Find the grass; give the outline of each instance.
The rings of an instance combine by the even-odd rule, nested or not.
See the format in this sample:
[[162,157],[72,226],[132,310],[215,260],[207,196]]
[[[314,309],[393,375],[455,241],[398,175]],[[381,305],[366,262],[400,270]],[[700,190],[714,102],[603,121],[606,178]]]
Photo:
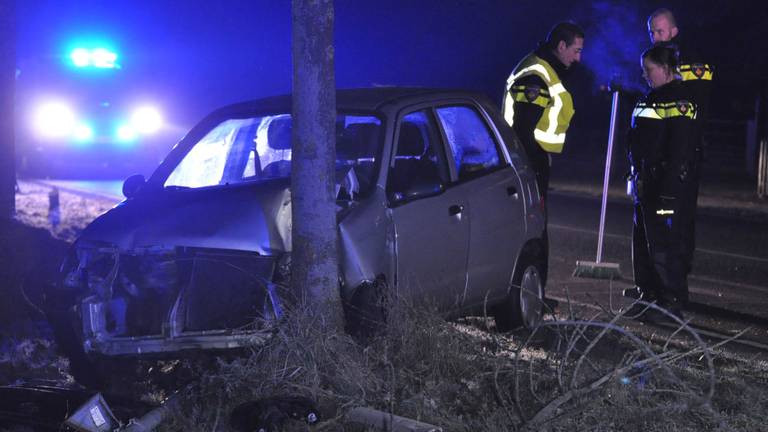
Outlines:
[[[533,430],[564,431],[757,431],[766,429],[762,422],[768,412],[766,365],[718,348],[713,349],[680,332],[674,338],[653,342],[635,335],[621,325],[623,317],[613,317],[613,322],[593,316],[548,322],[533,334],[522,332],[502,334],[486,331],[490,321],[481,318],[448,323],[430,311],[398,303],[396,317],[383,334],[364,344],[322,326],[322,319],[309,311],[291,311],[269,344],[253,348],[250,355],[220,362],[188,391],[173,420],[163,430],[226,430],[228,412],[243,402],[278,396],[305,396],[317,402],[323,421],[312,430],[355,430],[346,424],[344,414],[350,407],[365,406],[439,426],[448,431],[500,431]],[[716,362],[729,365],[716,371]]]

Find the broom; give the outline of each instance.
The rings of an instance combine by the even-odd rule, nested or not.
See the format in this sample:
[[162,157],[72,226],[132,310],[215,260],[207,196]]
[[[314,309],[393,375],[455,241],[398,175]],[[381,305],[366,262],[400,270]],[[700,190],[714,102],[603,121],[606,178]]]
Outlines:
[[618,114],[619,98],[619,87],[612,85],[612,108],[608,143],[603,186],[601,211],[599,227],[597,252],[596,261],[585,261],[577,260],[573,276],[580,277],[602,279],[621,279],[622,277],[618,263],[612,263],[602,262],[602,251],[605,221],[609,180],[613,146],[615,134],[616,119]]

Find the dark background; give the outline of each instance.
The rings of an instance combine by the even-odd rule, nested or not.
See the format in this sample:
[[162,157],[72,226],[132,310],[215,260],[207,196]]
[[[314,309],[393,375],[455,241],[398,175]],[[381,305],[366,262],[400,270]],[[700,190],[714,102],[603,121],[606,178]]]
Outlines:
[[[582,25],[587,32],[583,63],[567,78],[578,108],[564,156],[571,158],[590,158],[605,145],[610,96],[599,89],[615,76],[636,93],[624,99],[622,117],[627,124],[633,97],[643,90],[638,59],[641,51],[649,45],[645,22],[649,13],[662,5],[674,11],[682,34],[695,40],[717,69],[711,112],[716,136],[710,147],[723,147],[714,141],[725,140],[737,156],[734,168],[749,175],[749,137],[757,125],[748,123],[755,117],[756,101],[766,88],[768,8],[761,1],[660,1],[612,2],[438,0],[382,1],[336,0],[336,81],[339,88],[379,85],[402,85],[469,88],[481,91],[500,103],[505,80],[514,65],[544,37],[553,23],[571,19]],[[167,120],[175,126],[176,136],[164,146],[169,147],[203,115],[224,104],[291,91],[290,32],[290,1],[200,0],[183,1],[98,0],[62,1],[29,0],[17,3],[17,100],[22,106],[27,96],[73,72],[62,67],[70,43],[76,38],[101,38],[111,41],[121,57],[122,68],[108,79],[85,75],[80,79],[99,83],[93,91],[137,91],[161,101]],[[19,131],[25,127],[20,115]]]

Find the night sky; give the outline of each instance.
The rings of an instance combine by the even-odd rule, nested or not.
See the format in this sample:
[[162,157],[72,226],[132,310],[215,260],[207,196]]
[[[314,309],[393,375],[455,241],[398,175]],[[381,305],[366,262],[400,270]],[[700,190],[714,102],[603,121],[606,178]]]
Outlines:
[[[642,92],[638,56],[649,45],[645,24],[648,13],[663,5],[677,13],[680,31],[694,37],[717,65],[714,115],[749,118],[761,80],[765,88],[768,8],[760,1],[738,1],[727,4],[719,1],[665,2],[642,0],[635,2],[497,1],[463,0],[382,1],[336,0],[336,80],[338,88],[377,85],[407,85],[479,89],[499,102],[505,79],[514,65],[544,37],[553,23],[570,18],[583,26],[587,34],[583,63],[572,75],[578,115],[587,113],[598,98],[596,89],[616,75],[629,87]],[[21,71],[18,84],[20,98],[28,89],[70,72],[61,68],[68,44],[76,38],[100,38],[111,41],[121,55],[118,79],[104,85],[128,86],[159,97],[172,108],[174,120],[184,129],[215,108],[224,104],[291,91],[290,37],[290,1],[220,0],[161,1],[125,0],[103,1],[26,0],[17,2],[17,62]]]

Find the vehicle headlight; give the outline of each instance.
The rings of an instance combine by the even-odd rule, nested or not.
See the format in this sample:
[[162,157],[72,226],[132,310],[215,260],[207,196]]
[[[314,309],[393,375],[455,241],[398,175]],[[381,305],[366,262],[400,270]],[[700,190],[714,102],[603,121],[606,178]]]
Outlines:
[[119,250],[114,247],[78,247],[70,253],[62,264],[61,269],[62,286],[67,289],[73,289],[97,294],[106,299],[110,298],[119,266]]
[[162,117],[160,113],[155,107],[145,106],[135,110],[131,118],[131,124],[136,131],[143,134],[151,134],[157,132],[161,127],[163,123]]
[[61,102],[48,102],[39,106],[34,117],[34,126],[36,131],[41,135],[48,138],[59,138],[69,136],[74,130],[76,123],[75,114],[67,105]]

